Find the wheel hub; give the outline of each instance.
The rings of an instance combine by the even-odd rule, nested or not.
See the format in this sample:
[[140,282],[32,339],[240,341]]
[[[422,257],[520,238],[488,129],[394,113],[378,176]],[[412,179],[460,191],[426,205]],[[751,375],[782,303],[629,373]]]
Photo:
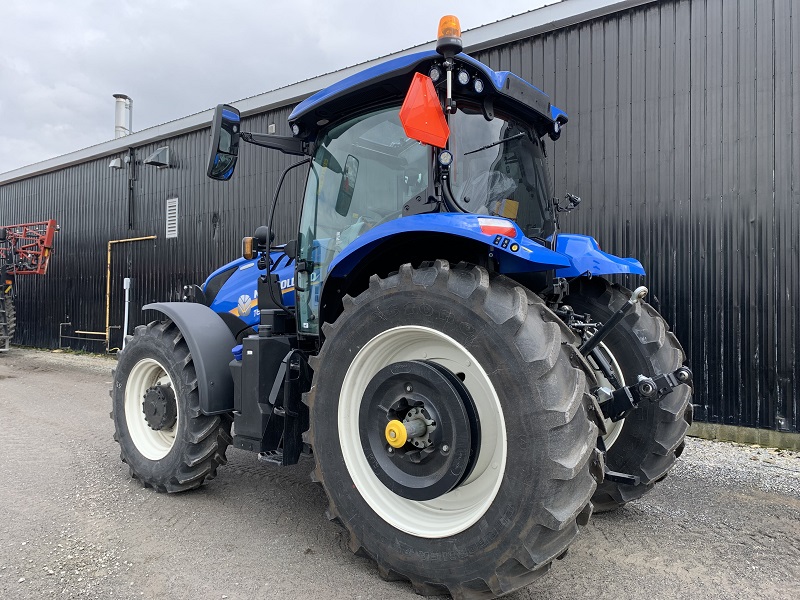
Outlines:
[[177,420],[177,407],[173,390],[168,384],[166,385],[157,384],[147,389],[143,397],[142,409],[147,423],[150,428],[155,431],[172,428],[175,424]]
[[393,492],[408,499],[420,501],[436,498],[450,491],[468,476],[476,462],[480,440],[480,429],[474,402],[461,380],[444,366],[428,361],[407,361],[390,364],[378,372],[366,387],[359,411],[359,428],[361,445],[371,469],[382,483]]

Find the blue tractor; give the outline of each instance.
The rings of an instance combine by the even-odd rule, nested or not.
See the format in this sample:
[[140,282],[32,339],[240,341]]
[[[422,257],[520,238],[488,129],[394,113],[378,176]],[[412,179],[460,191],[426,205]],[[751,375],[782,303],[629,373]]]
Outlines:
[[301,157],[290,167],[308,170],[297,239],[276,247],[268,225],[243,240],[242,258],[214,272],[189,302],[150,304],[164,319],[138,328],[119,356],[112,392],[115,435],[133,477],[163,493],[190,490],[213,478],[231,444],[279,465],[313,462],[312,476],[329,498],[329,516],[348,529],[351,549],[374,559],[383,578],[409,580],[419,594],[449,593],[456,598],[494,598],[531,583],[562,555],[594,511],[609,511],[643,495],[665,476],[681,452],[691,417],[691,372],[683,365],[685,353],[661,316],[643,300],[647,288],[628,290],[606,279],[614,274],[645,275],[639,261],[603,253],[592,237],[559,233],[558,216],[578,206],[578,197],[554,201],[546,166],[546,137],[556,141],[568,117],[543,92],[512,73],[494,70],[462,53],[457,19],[443,18],[436,50],[398,57],[340,81],[300,103],[289,117],[292,137],[242,131],[240,115],[233,106],[220,105],[214,115],[208,176],[222,181],[232,178],[241,141]]

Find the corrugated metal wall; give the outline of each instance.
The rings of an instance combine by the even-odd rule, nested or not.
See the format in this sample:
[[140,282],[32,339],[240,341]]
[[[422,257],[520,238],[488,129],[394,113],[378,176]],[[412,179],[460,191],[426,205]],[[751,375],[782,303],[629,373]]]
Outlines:
[[569,113],[570,121],[561,140],[550,148],[557,196],[570,191],[585,198],[581,208],[561,221],[565,230],[593,234],[607,251],[639,258],[649,273],[647,283],[686,349],[697,378],[697,400],[703,407],[697,418],[719,423],[798,431],[798,350],[800,346],[800,264],[800,4],[795,0],[685,0],[658,2],[564,30],[480,53],[477,57],[493,67],[515,71],[550,92],[554,103]]
[[[797,351],[800,347],[800,325],[797,314],[800,268],[800,6],[796,0],[682,0],[657,2],[563,30],[475,54],[495,69],[510,69],[544,89],[571,117],[561,141],[549,146],[556,193],[574,192],[585,199],[579,210],[562,219],[564,230],[593,234],[607,252],[639,257],[648,271],[647,285],[684,345],[695,373],[700,420],[798,432]],[[104,327],[105,243],[109,239],[156,234],[159,240],[115,247],[113,270],[112,325],[122,323],[122,277],[135,278],[133,318],[138,323],[140,305],[155,299],[176,299],[183,283],[201,281],[211,270],[237,255],[240,236],[266,220],[266,205],[280,170],[292,160],[274,151],[245,151],[233,181],[225,185],[204,178],[207,130],[164,142],[178,158],[179,169],[160,170],[140,165],[134,202],[134,229],[127,229],[127,172],[108,169],[108,158],[0,187],[0,222],[56,217],[64,228],[48,279],[21,283],[19,343],[56,346],[59,322],[67,318],[80,328],[100,330]],[[295,176],[281,206],[279,239],[293,237],[303,177]],[[177,240],[163,240],[166,197],[179,196],[180,236]],[[247,128],[263,131],[271,121],[285,134],[288,109],[248,119]],[[156,146],[135,150],[140,161]]]
[[[111,156],[0,187],[0,224],[55,218],[61,226],[49,272],[45,277],[19,277],[18,282],[18,328],[15,343],[51,348],[58,347],[60,323],[67,335],[76,330],[104,332],[105,326],[107,241],[155,235],[155,240],[113,244],[111,278],[111,348],[121,346],[124,303],[123,281],[126,276],[133,279],[130,311],[131,327],[146,321],[140,307],[152,301],[180,300],[184,284],[201,282],[215,269],[240,255],[241,238],[267,222],[267,209],[279,174],[297,158],[254,148],[242,154],[235,179],[225,183],[209,180],[205,173],[210,130],[203,130],[134,149],[136,164],[132,195],[128,191],[129,165],[119,170],[108,167]],[[278,239],[288,239],[295,228],[305,177],[302,167],[287,178],[276,218]],[[277,133],[289,135],[287,120],[290,107],[244,119],[244,128],[265,132],[269,123],[276,123]],[[179,238],[166,240],[166,200],[178,196]],[[173,168],[161,169],[141,163],[160,146],[169,146]],[[64,344],[77,349],[104,351],[105,342],[65,340]],[[77,336],[97,340],[100,336]]]

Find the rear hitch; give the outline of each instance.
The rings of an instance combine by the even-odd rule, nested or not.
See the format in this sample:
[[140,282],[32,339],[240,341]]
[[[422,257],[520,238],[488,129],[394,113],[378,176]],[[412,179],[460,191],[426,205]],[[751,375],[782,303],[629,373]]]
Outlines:
[[604,417],[615,422],[621,420],[644,400],[658,402],[675,388],[682,384],[691,385],[692,379],[692,373],[690,369],[682,366],[671,373],[663,374],[653,377],[639,375],[636,383],[612,391],[608,388],[601,387],[594,390]]

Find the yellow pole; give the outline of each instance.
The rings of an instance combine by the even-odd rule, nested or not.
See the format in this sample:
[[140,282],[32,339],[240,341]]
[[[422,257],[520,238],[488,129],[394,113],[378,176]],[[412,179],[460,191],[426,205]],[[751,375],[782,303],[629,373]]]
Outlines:
[[106,300],[105,323],[106,351],[109,352],[110,342],[110,306],[111,284],[111,270],[112,244],[126,243],[156,239],[156,235],[142,237],[112,240],[108,241],[107,248],[107,271]]

